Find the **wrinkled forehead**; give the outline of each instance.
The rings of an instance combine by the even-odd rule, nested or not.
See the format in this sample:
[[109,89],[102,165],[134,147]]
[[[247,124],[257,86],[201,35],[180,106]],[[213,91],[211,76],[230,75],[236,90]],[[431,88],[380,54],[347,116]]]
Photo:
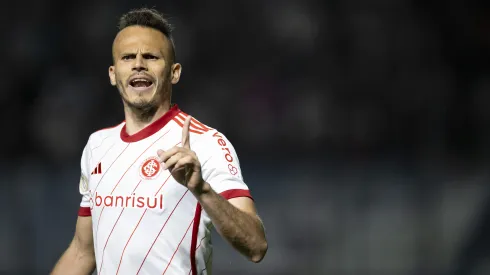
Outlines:
[[119,56],[124,53],[153,52],[157,52],[161,54],[166,58],[168,57],[170,43],[163,33],[157,30],[151,28],[138,26],[130,26],[120,31],[116,36],[114,40],[112,49],[113,57]]

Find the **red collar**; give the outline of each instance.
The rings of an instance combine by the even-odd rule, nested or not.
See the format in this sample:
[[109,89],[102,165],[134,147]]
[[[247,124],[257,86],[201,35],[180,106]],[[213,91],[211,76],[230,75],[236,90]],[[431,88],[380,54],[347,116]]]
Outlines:
[[178,114],[181,112],[177,104],[173,104],[173,106],[160,118],[133,135],[128,135],[126,131],[126,123],[122,128],[120,134],[121,139],[125,142],[136,142],[144,139],[154,134],[164,127],[164,126]]

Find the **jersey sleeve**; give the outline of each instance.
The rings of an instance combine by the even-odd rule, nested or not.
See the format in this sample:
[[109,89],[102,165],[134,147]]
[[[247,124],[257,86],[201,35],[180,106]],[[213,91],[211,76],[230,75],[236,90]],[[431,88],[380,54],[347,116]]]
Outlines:
[[229,199],[239,197],[248,197],[252,199],[249,188],[243,179],[238,157],[232,144],[224,135],[214,130],[212,134],[208,134],[200,144],[203,160],[200,159],[203,179],[210,184],[214,191],[222,195],[225,199]]
[[79,186],[79,190],[81,197],[82,195],[80,206],[78,213],[79,216],[91,216],[90,205],[89,177],[88,169],[89,165],[91,151],[90,150],[89,142],[88,141],[83,150],[81,159],[80,163],[81,171]]

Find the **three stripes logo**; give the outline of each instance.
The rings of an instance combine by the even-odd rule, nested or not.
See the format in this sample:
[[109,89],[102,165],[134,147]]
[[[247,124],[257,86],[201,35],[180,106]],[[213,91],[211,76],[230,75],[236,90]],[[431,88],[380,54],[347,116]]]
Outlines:
[[101,163],[100,161],[97,166],[95,168],[91,173],[91,175],[100,174],[102,174],[102,170]]

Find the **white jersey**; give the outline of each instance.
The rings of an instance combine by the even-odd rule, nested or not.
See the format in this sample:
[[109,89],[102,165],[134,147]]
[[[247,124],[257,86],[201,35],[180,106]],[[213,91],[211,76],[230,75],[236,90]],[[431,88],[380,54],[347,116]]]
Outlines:
[[[98,131],[91,135],[84,149],[81,160],[81,170],[80,191],[82,199],[78,216],[92,216],[95,253],[98,275],[131,274],[211,274],[212,257],[211,234],[212,224],[210,218],[201,208],[196,198],[187,188],[176,182],[167,170],[163,170],[157,158],[157,149],[167,150],[181,143],[183,124],[187,115],[180,110],[176,104],[161,118],[134,135],[130,136],[125,131],[125,121],[115,127]],[[190,140],[191,148],[197,155],[202,167],[203,179],[210,184],[213,189],[227,199],[244,196],[252,198],[242,177],[237,155],[232,145],[224,135],[192,118],[190,128]]]

